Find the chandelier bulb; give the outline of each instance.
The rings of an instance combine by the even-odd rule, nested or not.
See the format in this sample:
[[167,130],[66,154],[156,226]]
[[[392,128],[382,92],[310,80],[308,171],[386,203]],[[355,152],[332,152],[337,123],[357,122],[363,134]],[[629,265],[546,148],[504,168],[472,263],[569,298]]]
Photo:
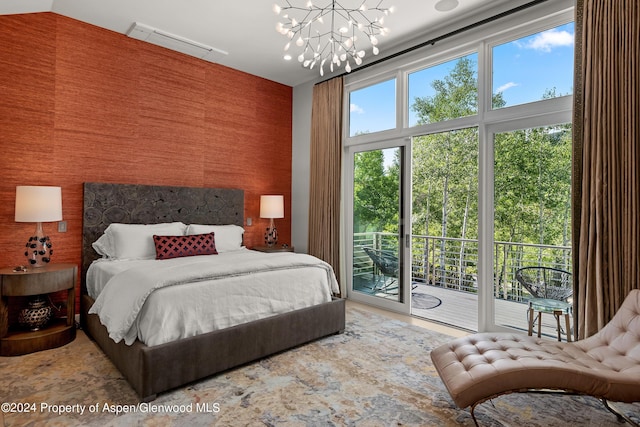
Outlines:
[[373,47],[372,51],[374,55],[378,55],[379,53],[379,48],[378,50],[377,46],[373,46]]
[[345,65],[345,71],[348,73],[352,72],[351,71],[351,67],[348,61],[347,61]]
[[273,7],[273,11],[277,14],[279,15],[282,9],[281,8],[278,4],[274,4]]
[[304,40],[300,37],[299,36],[295,43],[296,45],[296,46],[300,47],[303,46],[304,42]]
[[301,64],[304,60],[304,54],[300,54],[298,57],[298,60]]

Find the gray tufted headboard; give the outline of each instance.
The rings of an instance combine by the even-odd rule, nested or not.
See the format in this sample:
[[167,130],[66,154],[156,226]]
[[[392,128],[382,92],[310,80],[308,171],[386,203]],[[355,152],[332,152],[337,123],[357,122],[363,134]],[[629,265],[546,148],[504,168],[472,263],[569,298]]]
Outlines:
[[82,283],[84,288],[86,272],[91,262],[99,257],[91,245],[111,223],[150,224],[179,221],[189,224],[232,224],[243,226],[244,220],[244,191],[237,189],[206,188],[100,183],[84,183],[82,250]]

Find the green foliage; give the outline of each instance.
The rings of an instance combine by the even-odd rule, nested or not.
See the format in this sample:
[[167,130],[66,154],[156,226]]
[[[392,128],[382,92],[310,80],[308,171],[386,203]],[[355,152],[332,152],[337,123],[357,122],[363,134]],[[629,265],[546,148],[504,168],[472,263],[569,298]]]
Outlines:
[[372,231],[397,232],[398,228],[399,193],[399,167],[396,159],[396,166],[385,171],[384,162],[384,154],[382,150],[369,151],[356,153],[354,161],[354,233]]

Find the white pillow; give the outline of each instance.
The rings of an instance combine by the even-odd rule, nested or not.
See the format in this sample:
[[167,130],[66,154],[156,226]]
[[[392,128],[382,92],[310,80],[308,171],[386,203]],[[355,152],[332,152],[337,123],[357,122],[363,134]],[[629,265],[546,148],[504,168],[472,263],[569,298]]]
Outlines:
[[203,234],[214,232],[214,236],[216,249],[218,253],[233,251],[238,250],[242,248],[243,234],[245,230],[241,227],[236,225],[211,225],[191,224],[187,226],[186,235]]
[[[184,235],[187,226],[181,222],[174,222],[172,223],[148,224],[130,224],[114,223],[109,225],[105,231],[103,236],[96,241],[93,246],[98,253],[104,253],[108,257],[114,259],[154,259],[156,256],[155,246],[153,240],[153,235]],[[105,240],[101,239],[104,235],[108,238]]]
[[92,246],[96,252],[104,258],[114,258],[114,252],[109,236],[106,232],[100,236],[96,241],[92,243]]

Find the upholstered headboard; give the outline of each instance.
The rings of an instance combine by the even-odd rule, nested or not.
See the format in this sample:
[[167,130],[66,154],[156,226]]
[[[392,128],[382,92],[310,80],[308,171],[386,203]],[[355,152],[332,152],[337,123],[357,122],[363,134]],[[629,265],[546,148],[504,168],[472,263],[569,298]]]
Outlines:
[[92,247],[92,243],[102,234],[110,223],[150,224],[179,221],[189,224],[232,224],[243,226],[244,220],[244,190],[235,189],[203,188],[101,183],[84,183],[82,250],[82,282],[84,287],[86,272],[91,262],[99,257]]

